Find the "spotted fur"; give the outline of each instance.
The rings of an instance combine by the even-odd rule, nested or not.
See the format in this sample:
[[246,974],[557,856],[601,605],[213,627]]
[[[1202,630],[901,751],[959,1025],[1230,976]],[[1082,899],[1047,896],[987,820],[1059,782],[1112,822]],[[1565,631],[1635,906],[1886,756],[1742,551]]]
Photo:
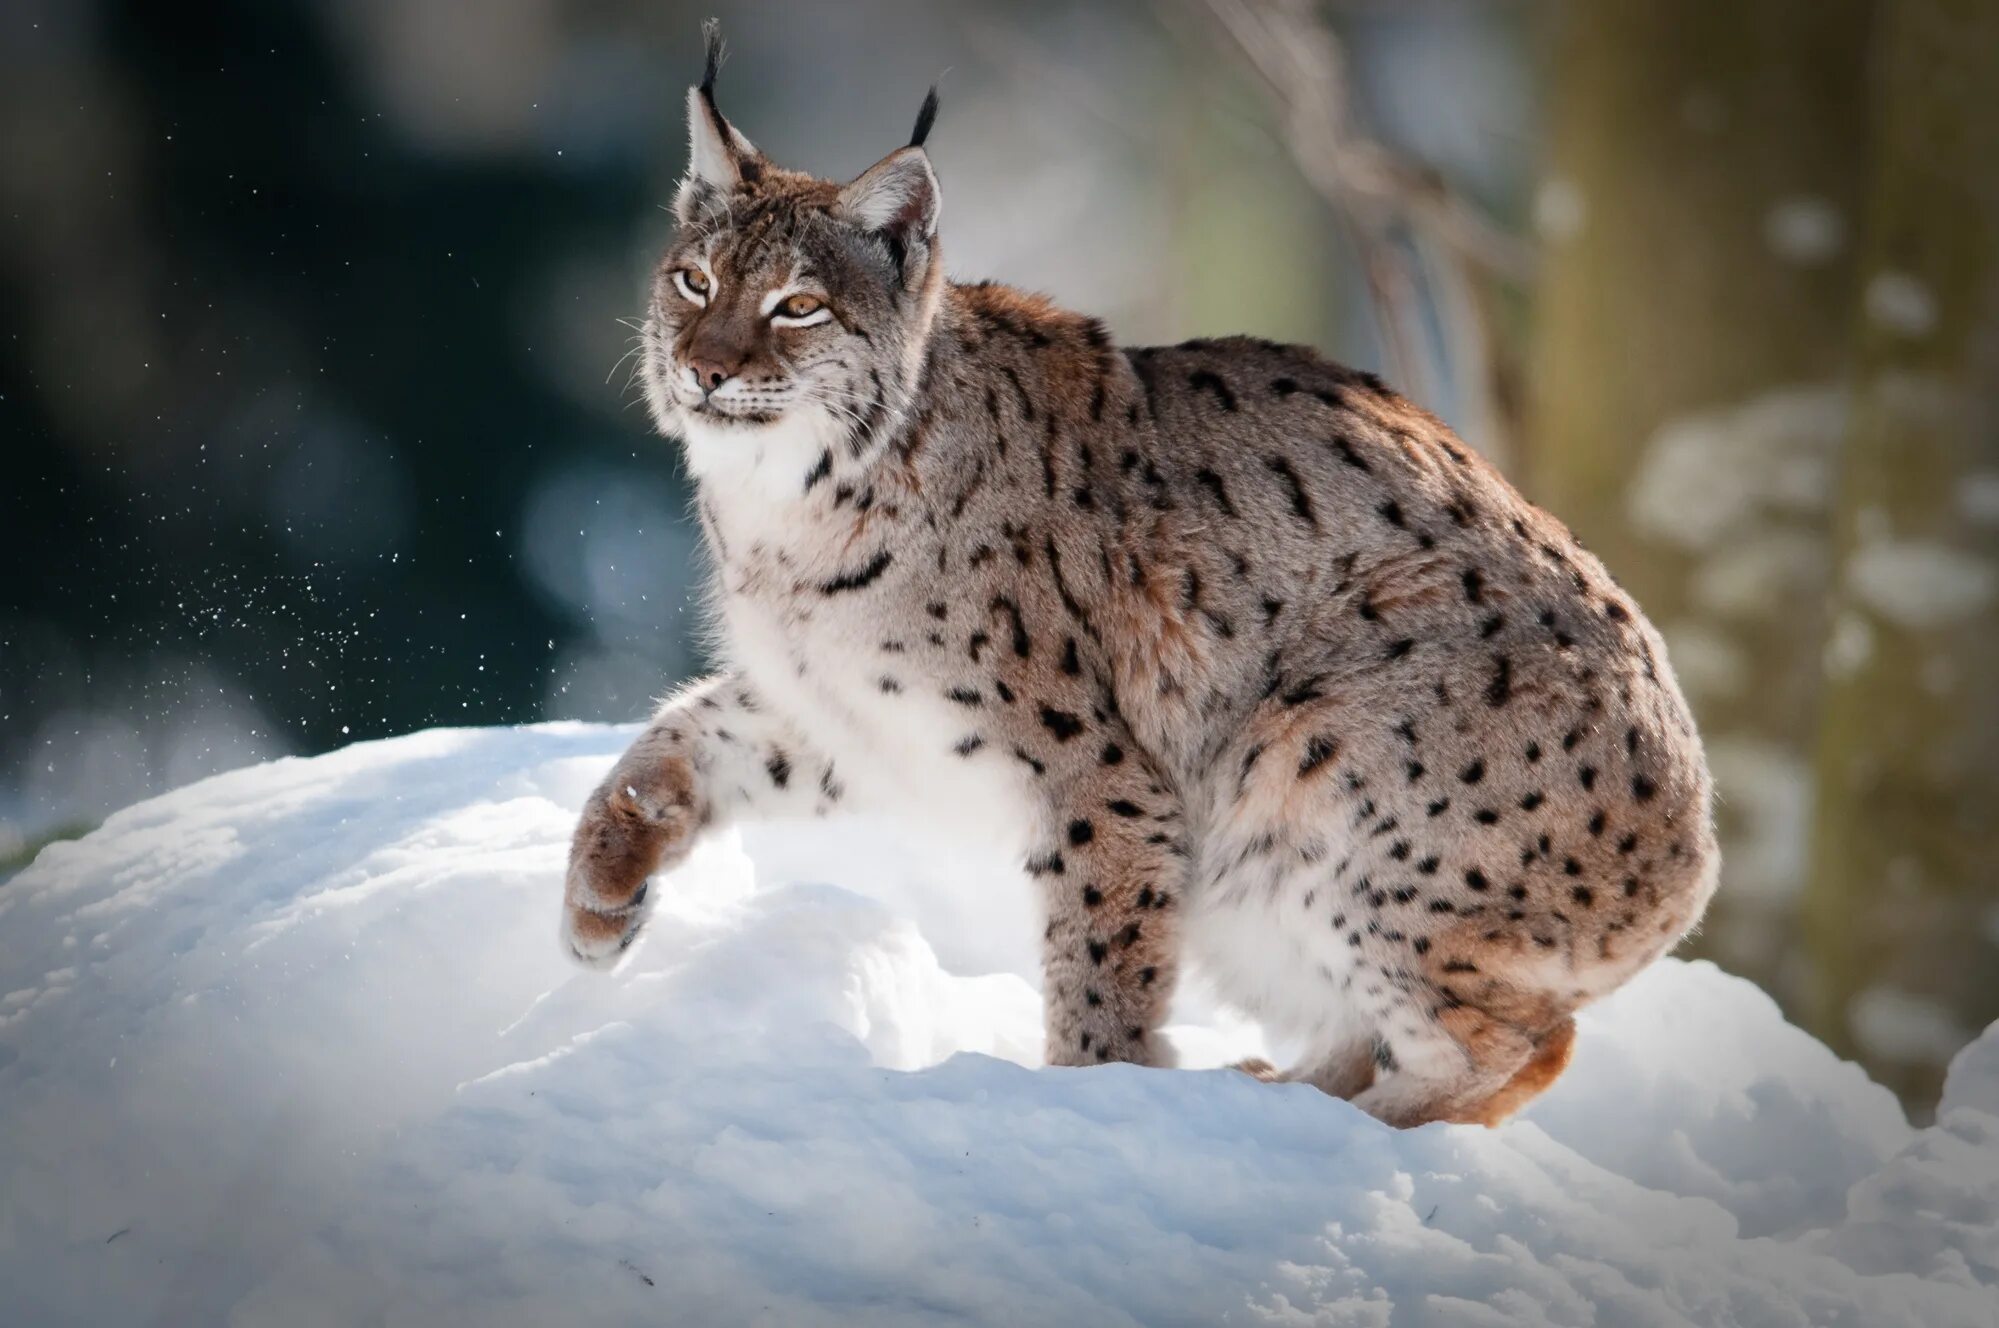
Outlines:
[[[1499,1120],[1545,1086],[1567,1062],[1575,1012],[1672,947],[1699,917],[1716,880],[1709,774],[1658,637],[1602,565],[1435,420],[1378,381],[1302,349],[1242,338],[1120,349],[1098,322],[1003,285],[947,283],[937,243],[937,185],[921,146],[906,147],[845,188],[775,167],[720,117],[707,87],[689,94],[695,158],[652,297],[643,374],[658,427],[683,439],[714,568],[725,676],[669,702],[585,808],[569,870],[566,935],[579,958],[612,960],[644,919],[647,876],[678,859],[697,831],[733,816],[825,812],[855,799],[957,824],[1017,851],[1044,903],[1048,1061],[1172,1063],[1160,1026],[1183,961],[1308,1054],[1292,1073],[1395,1123]],[[772,293],[797,288],[824,302],[829,320],[795,329],[758,314]],[[673,275],[696,263],[710,280],[705,304],[686,298]]]

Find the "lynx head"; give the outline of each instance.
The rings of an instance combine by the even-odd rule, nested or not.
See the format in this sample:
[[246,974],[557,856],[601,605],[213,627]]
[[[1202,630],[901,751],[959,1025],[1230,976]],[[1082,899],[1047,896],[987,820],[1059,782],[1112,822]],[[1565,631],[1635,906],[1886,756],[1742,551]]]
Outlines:
[[786,486],[800,483],[832,454],[842,466],[864,464],[885,445],[914,391],[943,280],[937,241],[938,186],[922,145],[937,109],[935,88],[924,102],[912,140],[845,185],[775,166],[719,112],[713,92],[721,46],[711,23],[705,77],[687,95],[691,163],[674,202],[677,230],[653,277],[645,336],[644,378],[649,405],[660,431],[682,437],[690,469],[700,481],[726,484],[752,477]]

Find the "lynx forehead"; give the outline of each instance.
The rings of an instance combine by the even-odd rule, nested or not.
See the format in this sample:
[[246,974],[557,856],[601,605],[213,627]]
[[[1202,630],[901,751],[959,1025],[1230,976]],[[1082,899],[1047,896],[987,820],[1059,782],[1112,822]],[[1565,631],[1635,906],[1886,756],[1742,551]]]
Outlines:
[[777,168],[719,113],[710,66],[688,98],[692,164],[675,203],[679,227],[653,281],[644,373],[656,423],[683,443],[713,561],[728,669],[668,702],[584,808],[565,884],[564,940],[583,962],[613,963],[645,921],[649,877],[681,860],[698,834],[733,817],[827,813],[863,799],[928,820],[944,813],[1017,852],[1043,902],[1048,1061],[1172,1063],[1160,1026],[1183,960],[1307,1054],[1289,1072],[1394,1123],[1502,1120],[1560,1073],[1573,1045],[1573,1013],[1672,947],[1698,919],[1717,879],[1708,771],[1658,636],[1600,564],[1427,412],[1309,350],[1241,338],[1122,350],[1098,323],[1011,288],[946,282],[938,239],[939,187],[923,146],[936,107],[933,92],[912,141],[845,186]]

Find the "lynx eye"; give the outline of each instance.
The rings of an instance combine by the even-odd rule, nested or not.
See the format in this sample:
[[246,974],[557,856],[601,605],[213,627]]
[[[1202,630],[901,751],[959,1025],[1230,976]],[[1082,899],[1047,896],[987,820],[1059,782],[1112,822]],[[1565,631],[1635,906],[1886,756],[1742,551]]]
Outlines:
[[824,302],[817,297],[809,294],[800,293],[788,296],[778,304],[774,312],[775,316],[788,320],[801,321],[811,319],[825,308]]
[[674,270],[673,277],[676,285],[684,297],[697,304],[705,304],[712,285],[711,281],[706,273],[697,268],[689,267]]

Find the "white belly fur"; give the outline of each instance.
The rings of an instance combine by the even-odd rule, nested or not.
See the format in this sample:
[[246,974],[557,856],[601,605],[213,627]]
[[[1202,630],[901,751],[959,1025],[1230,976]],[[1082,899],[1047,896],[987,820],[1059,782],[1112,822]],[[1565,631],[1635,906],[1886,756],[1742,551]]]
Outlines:
[[[1330,885],[1322,885],[1311,908],[1303,902],[1312,884],[1294,875],[1248,875],[1239,869],[1218,889],[1191,889],[1185,939],[1187,956],[1197,977],[1210,985],[1216,998],[1261,1022],[1272,1039],[1285,1041],[1304,1060],[1367,1039],[1370,1028],[1364,1001],[1342,987],[1349,974],[1359,986],[1359,954],[1329,922],[1344,902],[1329,895]],[[1233,856],[1236,846],[1210,848],[1210,853]],[[1197,871],[1196,882],[1208,879],[1212,872]]]

